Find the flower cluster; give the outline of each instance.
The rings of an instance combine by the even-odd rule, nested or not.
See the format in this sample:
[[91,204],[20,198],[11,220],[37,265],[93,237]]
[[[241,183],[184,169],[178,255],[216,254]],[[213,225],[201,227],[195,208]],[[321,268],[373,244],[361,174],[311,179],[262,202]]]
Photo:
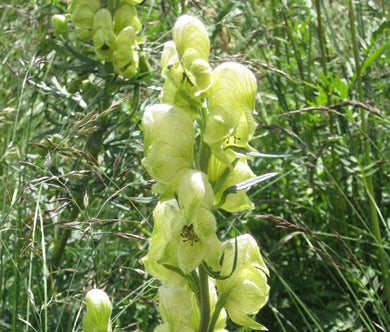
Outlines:
[[[255,177],[247,162],[253,149],[248,145],[256,128],[254,117],[257,82],[252,72],[241,64],[229,62],[221,64],[213,70],[208,62],[210,46],[207,30],[197,18],[183,14],[176,22],[173,29],[173,40],[165,43],[161,59],[162,73],[165,80],[160,97],[161,103],[147,107],[143,116],[144,144],[144,155],[143,164],[148,172],[157,182],[153,189],[161,197],[153,212],[154,226],[150,249],[144,260],[145,270],[163,283],[159,291],[159,308],[163,323],[154,331],[225,331],[226,313],[237,324],[258,330],[266,329],[248,316],[255,314],[268,300],[267,270],[255,240],[248,234],[220,243],[217,234],[217,221],[212,211],[220,208],[229,212],[238,212],[253,208],[253,204],[246,194],[247,186],[243,186],[241,191],[237,185]],[[202,286],[202,272],[207,271],[208,282]],[[202,287],[206,288],[207,299],[202,298]],[[202,312],[206,300],[208,313]],[[208,317],[205,325],[202,315]]]
[[[139,64],[139,57],[138,55],[139,45],[143,40],[136,35],[140,31],[142,27],[138,18],[135,5],[143,0],[122,0],[119,6],[112,12],[106,8],[101,8],[100,0],[69,0],[68,5],[68,15],[75,28],[75,34],[76,38],[82,41],[92,41],[96,55],[102,60],[113,63],[114,71],[118,74],[126,78],[134,76],[137,72]],[[52,22],[56,33],[61,34],[67,31],[66,21],[66,17],[62,15],[54,15]]]

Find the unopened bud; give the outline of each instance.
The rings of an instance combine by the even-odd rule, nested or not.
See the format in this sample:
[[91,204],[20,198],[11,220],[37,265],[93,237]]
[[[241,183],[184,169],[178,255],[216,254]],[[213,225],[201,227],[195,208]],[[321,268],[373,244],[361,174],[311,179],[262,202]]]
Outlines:
[[110,319],[112,308],[109,298],[105,292],[101,290],[97,289],[93,289],[88,292],[86,298],[87,311],[84,317],[83,322],[83,332],[111,332],[111,324]]
[[52,23],[54,30],[57,35],[60,35],[65,33],[68,31],[67,20],[65,16],[63,15],[57,14],[52,17]]

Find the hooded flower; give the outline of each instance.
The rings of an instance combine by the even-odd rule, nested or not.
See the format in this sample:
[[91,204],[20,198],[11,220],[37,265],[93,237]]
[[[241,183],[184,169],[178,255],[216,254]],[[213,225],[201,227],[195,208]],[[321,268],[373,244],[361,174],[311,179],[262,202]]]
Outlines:
[[136,9],[134,5],[126,4],[128,3],[122,3],[116,10],[114,14],[114,32],[117,34],[124,29],[129,26],[133,28],[135,32],[139,32],[141,30],[142,26],[138,18]]
[[88,40],[92,38],[94,32],[93,29],[93,22],[94,16],[100,7],[100,0],[73,0],[68,3],[68,10],[71,15],[71,20],[75,26],[76,32],[77,37],[82,40]]
[[93,42],[96,53],[100,59],[107,61],[111,61],[114,48],[115,38],[116,38],[115,34],[112,29],[112,19],[110,11],[106,8],[102,8],[95,14],[93,22],[94,31],[93,38]]
[[[229,294],[224,304],[225,309],[226,309],[231,320],[237,324],[257,330],[265,330],[266,328],[247,316],[254,315],[264,306],[268,299],[269,291],[269,287],[267,281],[268,270],[264,263],[255,239],[248,234],[237,237],[238,254],[236,258],[237,262],[236,267],[233,273],[229,278],[222,280],[217,280],[217,287],[219,295]],[[231,239],[222,244],[223,259],[221,271],[221,275],[228,275],[232,269],[235,256],[235,239]]]
[[244,66],[240,64],[227,62],[217,67],[213,72],[213,84],[209,92],[209,114],[206,123],[205,133],[203,137],[205,141],[211,148],[217,159],[225,163],[230,164],[225,152],[225,149],[230,146],[247,147],[249,142],[253,135],[256,127],[256,124],[253,117],[257,87],[256,79],[252,72]]
[[220,243],[216,234],[216,221],[214,216],[210,211],[211,205],[213,201],[213,192],[206,174],[195,170],[190,169],[184,174],[179,183],[177,193],[179,205],[184,213],[184,223],[179,225],[172,235],[179,240],[173,242],[177,245],[179,266],[185,274],[190,272],[200,265],[204,259],[209,266],[219,269],[219,261]]
[[[195,295],[188,286],[171,285],[160,286],[159,291],[159,310],[164,324],[159,325],[153,332],[196,332],[198,329],[200,321],[200,314],[197,300]],[[217,299],[216,291],[213,283],[209,278],[210,311],[210,315],[214,310]],[[219,316],[214,329],[215,332],[225,332],[224,328],[226,323],[226,313],[223,309]]]
[[143,117],[144,141],[144,151],[145,157],[142,163],[150,175],[166,187],[176,178],[178,179],[180,174],[191,167],[193,160],[193,155],[194,133],[192,119],[185,111],[177,107],[165,104],[157,104],[147,108]]
[[88,292],[86,298],[87,311],[83,319],[83,332],[111,332],[111,324],[110,320],[111,312],[112,308],[111,303],[107,295],[104,291],[97,289],[93,289]]
[[136,35],[134,29],[130,26],[129,26],[119,32],[115,39],[113,56],[113,60],[114,68],[115,72],[121,75],[126,78],[130,78],[136,74],[138,69],[138,55],[137,51],[138,47],[136,40]]
[[[161,259],[162,259],[167,246],[167,244],[171,237],[172,227],[183,217],[180,211],[176,199],[172,199],[158,203],[153,212],[154,228],[151,242],[151,246],[147,254],[143,259],[143,261],[146,271],[156,278],[167,284],[173,283],[183,285],[185,281],[179,274],[168,269],[161,264]],[[175,255],[172,257],[165,257],[164,264],[177,265],[177,256]]]
[[189,170],[183,174],[178,186],[178,203],[175,198],[157,204],[153,215],[155,226],[153,233],[151,248],[144,260],[145,267],[147,271],[157,278],[167,283],[178,282],[177,280],[172,278],[170,271],[162,265],[166,264],[177,267],[185,274],[188,274],[194,270],[204,261],[215,270],[219,270],[220,243],[216,234],[217,227],[215,218],[208,208],[211,204],[213,199],[212,190],[205,175],[199,171]]
[[182,15],[176,22],[173,31],[173,40],[165,44],[161,62],[163,75],[166,80],[161,96],[162,102],[174,103],[185,107],[189,107],[193,104],[199,103],[199,97],[203,96],[210,87],[212,83],[212,71],[208,61],[209,51],[210,45],[207,31],[203,25],[197,18],[187,15]]

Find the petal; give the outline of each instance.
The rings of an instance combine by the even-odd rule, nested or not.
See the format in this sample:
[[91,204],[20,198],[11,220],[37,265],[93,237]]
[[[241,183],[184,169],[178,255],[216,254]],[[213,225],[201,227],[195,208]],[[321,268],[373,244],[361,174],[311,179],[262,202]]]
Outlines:
[[93,42],[95,50],[96,53],[99,58],[106,61],[111,61],[113,53],[115,41],[115,37],[116,37],[113,31],[112,30],[108,30],[101,27],[96,28],[98,29],[94,29]]
[[205,249],[206,249],[199,240],[195,241],[188,239],[181,239],[178,245],[177,249],[178,263],[181,270],[186,274],[188,274],[197,268],[201,263],[206,252]]
[[[185,281],[180,276],[180,275],[164,267],[161,263],[164,254],[167,250],[167,247],[171,238],[171,232],[174,225],[180,217],[180,213],[176,199],[167,200],[167,201],[159,202],[153,212],[154,225],[150,248],[147,254],[143,259],[146,271],[156,278],[166,283],[176,283],[181,284]],[[172,263],[172,257],[170,261],[166,261],[163,263]]]
[[176,285],[164,285],[159,288],[159,311],[164,322],[168,323],[171,329],[170,331],[176,331],[181,321],[189,321],[191,316],[192,309],[189,297],[187,291],[183,287]]
[[102,28],[106,30],[112,30],[112,18],[111,13],[107,8],[103,8],[98,11],[97,11],[95,15],[94,14],[93,25],[94,29]]
[[147,108],[143,117],[144,139],[144,146],[145,156],[143,163],[149,174],[155,178],[156,180],[165,184],[169,184],[178,173],[182,170],[190,167],[193,160],[193,153],[194,131],[191,117],[182,109],[165,104],[157,104]]
[[187,223],[189,223],[196,213],[198,207],[210,208],[213,201],[213,191],[206,174],[200,171],[189,169],[183,176],[179,184],[178,189],[178,198],[179,206],[184,209]]
[[184,57],[184,64],[185,72],[189,80],[189,81],[186,87],[190,95],[194,97],[198,97],[205,92],[211,87],[213,81],[211,68],[208,62],[202,59],[196,59],[192,61],[187,63],[186,58],[187,51]]
[[206,28],[204,26],[200,20],[192,16],[187,15],[183,15],[179,17],[174,26],[172,34],[173,34],[173,39],[176,45],[177,50],[179,57],[183,57],[184,53],[191,48],[195,51],[192,52],[196,57],[207,61],[209,54],[210,44]]
[[137,12],[135,7],[136,6],[124,3],[118,7],[114,14],[114,29],[115,33],[118,33],[128,26],[131,26],[134,30],[134,31],[138,32],[140,31],[142,27],[140,22],[137,16]]
[[[246,160],[238,161],[234,168],[228,175],[226,179],[220,188],[215,195],[214,203],[217,205],[219,202],[225,190],[239,183],[252,178],[256,176],[255,175],[247,164]],[[227,195],[224,204],[220,207],[229,212],[236,212],[248,210],[254,208],[253,204],[246,194],[247,190],[243,190],[235,193],[231,193]]]
[[206,123],[206,127],[204,135],[205,142],[213,149],[217,158],[226,163],[228,162],[227,157],[223,157],[223,146],[235,145],[240,146],[246,146],[249,141],[252,137],[256,127],[256,124],[253,117],[257,87],[256,79],[251,71],[242,65],[234,63],[224,63],[216,68],[213,73],[213,84],[209,92],[209,106],[210,112]]
[[169,41],[165,43],[164,42],[164,46],[163,51],[161,57],[161,67],[163,70],[174,63],[176,59],[178,61],[178,57],[175,44],[174,41]]
[[244,268],[251,267],[259,269],[263,271],[268,275],[268,270],[261,256],[259,248],[255,239],[250,234],[244,234],[239,236],[235,239],[231,239],[226,241],[222,243],[222,250],[224,254],[224,259],[222,265],[221,274],[225,275],[229,274],[232,268],[234,260],[235,250],[236,240],[237,242],[237,261],[236,270],[233,274],[238,273]]

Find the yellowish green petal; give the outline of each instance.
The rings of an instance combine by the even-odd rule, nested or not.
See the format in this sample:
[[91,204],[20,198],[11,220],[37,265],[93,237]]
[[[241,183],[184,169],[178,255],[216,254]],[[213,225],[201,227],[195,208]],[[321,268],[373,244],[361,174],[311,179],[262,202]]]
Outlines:
[[179,17],[174,26],[172,34],[173,34],[173,39],[176,45],[177,51],[180,58],[184,56],[185,52],[192,48],[193,59],[198,58],[208,61],[209,52],[210,44],[206,28],[204,26],[200,20],[192,16],[187,15],[183,15]]
[[[236,268],[230,278],[216,281],[219,295],[229,293],[224,305],[231,320],[237,324],[259,330],[264,330],[264,327],[247,316],[254,315],[264,306],[268,299],[269,293],[269,287],[267,283],[267,278],[268,270],[263,261],[257,244],[254,238],[248,234],[237,237],[237,242],[238,250],[236,259],[237,263]],[[235,240],[231,239],[222,244],[222,250],[224,254],[224,258],[222,263],[221,274],[225,275],[229,274],[232,268],[235,257]]]
[[[214,201],[214,205],[219,207],[229,212],[238,212],[253,209],[254,205],[246,194],[247,190],[242,190],[235,193],[231,193],[226,196],[222,205],[221,199],[225,190],[239,183],[255,177],[255,175],[248,165],[246,160],[239,160],[231,171],[230,169],[225,180],[219,187],[215,194]],[[227,165],[216,158],[215,155],[212,155],[209,162],[209,171],[210,179],[215,179],[214,181],[218,180],[228,167]]]
[[171,283],[180,284],[184,284],[184,279],[178,274],[164,267],[161,263],[161,261],[168,264],[177,265],[176,260],[177,255],[175,254],[170,256],[164,261],[164,254],[171,239],[171,234],[172,230],[182,217],[176,200],[174,199],[169,200],[158,203],[153,212],[154,225],[150,248],[147,254],[143,259],[145,270],[153,276],[167,284]]
[[112,30],[113,27],[112,22],[112,18],[111,13],[108,9],[104,8],[103,8],[98,11],[95,13],[93,23],[94,29],[102,28],[106,30]]
[[256,127],[256,124],[253,117],[257,87],[256,79],[252,72],[244,66],[240,64],[228,62],[221,65],[216,68],[213,73],[213,84],[209,92],[209,114],[207,119],[204,137],[205,142],[211,147],[216,157],[225,163],[229,163],[228,159],[224,151],[225,147],[232,145],[237,146],[246,146],[253,135]]
[[138,18],[136,9],[134,5],[123,3],[116,10],[114,14],[114,32],[118,34],[121,31],[127,27],[130,26],[134,29],[135,32],[139,32],[141,30],[142,26]]
[[134,76],[137,72],[138,68],[138,55],[137,51],[138,47],[136,41],[136,35],[134,29],[130,26],[128,26],[119,33],[116,37],[114,46],[113,59],[114,68],[115,72],[127,78]]
[[151,176],[161,183],[167,185],[182,171],[190,168],[193,160],[193,153],[194,131],[191,117],[184,111],[180,108],[165,104],[157,104],[147,108],[143,117],[144,139],[144,148],[145,156],[143,164]]
[[190,222],[199,207],[210,208],[212,204],[213,200],[213,191],[206,174],[200,171],[189,169],[183,176],[179,184],[178,189],[178,198],[179,206],[185,211],[186,221]]
[[191,317],[192,309],[191,303],[189,297],[188,291],[183,287],[176,285],[173,284],[169,285],[164,285],[159,288],[159,311],[164,322],[169,324],[170,331],[179,331],[178,328],[183,322],[189,322]]

